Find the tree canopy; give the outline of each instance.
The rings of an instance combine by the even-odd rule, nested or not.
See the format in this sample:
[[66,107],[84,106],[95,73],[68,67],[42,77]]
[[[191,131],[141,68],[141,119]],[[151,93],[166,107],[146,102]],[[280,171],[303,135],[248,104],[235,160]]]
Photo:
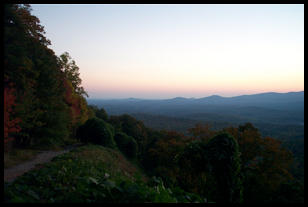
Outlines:
[[[78,68],[73,60],[69,57],[68,53],[64,53],[61,57],[57,57],[53,51],[46,46],[51,44],[49,40],[44,36],[45,32],[38,18],[31,14],[31,6],[27,4],[5,4],[4,11],[4,83],[6,114],[7,119],[5,129],[7,133],[4,137],[10,137],[14,136],[14,145],[27,146],[39,144],[51,144],[60,143],[65,139],[73,134],[76,126],[86,121],[87,117],[87,105],[83,95],[87,95],[81,85],[81,80],[79,76]],[[65,58],[69,60],[66,63]]]

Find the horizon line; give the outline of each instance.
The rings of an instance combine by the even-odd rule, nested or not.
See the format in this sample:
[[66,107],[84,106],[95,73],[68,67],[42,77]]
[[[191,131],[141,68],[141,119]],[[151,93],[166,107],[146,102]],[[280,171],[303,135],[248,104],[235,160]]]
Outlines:
[[226,97],[228,96],[223,96],[215,94],[198,98],[192,97],[187,97],[179,96],[168,98],[137,98],[133,97],[121,98],[86,98],[86,100],[92,99],[96,99],[113,100],[121,100],[130,99],[147,100],[167,100],[180,98],[185,99],[201,99],[216,96],[223,98],[232,98],[242,96],[256,95],[267,94],[273,93],[276,94],[282,94],[293,93],[297,93],[304,92],[304,90],[300,91],[296,91],[284,92],[272,92],[274,91],[260,93],[246,94],[245,94],[234,96]]

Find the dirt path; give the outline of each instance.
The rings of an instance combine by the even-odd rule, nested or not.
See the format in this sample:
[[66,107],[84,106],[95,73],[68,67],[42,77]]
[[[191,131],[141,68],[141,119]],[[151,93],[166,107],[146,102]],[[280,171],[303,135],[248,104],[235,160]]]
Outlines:
[[6,169],[4,169],[4,181],[6,182],[10,182],[14,181],[17,177],[22,175],[32,169],[38,164],[41,164],[49,162],[52,158],[70,151],[71,150],[82,145],[78,144],[75,144],[77,145],[68,146],[65,150],[59,151],[43,151],[34,158],[33,160],[25,162],[16,166]]

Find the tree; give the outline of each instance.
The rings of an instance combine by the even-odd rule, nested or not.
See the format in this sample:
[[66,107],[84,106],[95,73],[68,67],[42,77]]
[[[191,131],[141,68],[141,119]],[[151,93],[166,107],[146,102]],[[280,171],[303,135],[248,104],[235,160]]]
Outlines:
[[[194,140],[186,145],[183,151],[179,155],[177,160],[180,167],[178,182],[181,187],[185,190],[189,192],[193,192],[205,196],[211,200],[212,197],[211,194],[207,188],[208,183],[210,182],[208,171],[209,164],[206,153],[205,147],[206,145],[204,141],[198,140]],[[215,188],[215,184],[210,186],[211,191]]]
[[96,118],[92,118],[92,119],[87,120],[84,125],[81,125],[77,130],[76,136],[81,142],[88,143],[98,144],[103,146],[112,148],[116,148],[116,144],[114,140],[114,130],[112,126],[106,122],[100,119]]
[[58,59],[58,63],[61,69],[64,73],[66,77],[71,83],[73,87],[74,92],[79,95],[88,97],[88,95],[87,93],[81,85],[82,80],[81,79],[79,76],[80,75],[79,71],[79,67],[77,66],[75,61],[71,58],[68,52],[64,52]]
[[206,142],[215,135],[216,132],[213,130],[212,130],[210,125],[208,124],[203,125],[199,123],[200,124],[196,124],[195,127],[188,129],[188,132],[194,136],[192,137],[194,137],[205,142]]
[[108,121],[108,115],[102,106],[100,109],[96,106],[92,105],[90,105],[89,108],[91,108],[91,109],[94,113],[96,117],[101,119],[105,121]]
[[104,109],[104,108],[101,107],[101,108],[97,110],[95,114],[97,118],[99,118],[105,121],[108,121],[108,115]]
[[16,98],[14,94],[15,90],[14,88],[9,88],[5,87],[4,90],[4,145],[6,149],[8,144],[13,141],[12,133],[16,133],[20,131],[20,126],[17,124],[21,121],[19,118],[15,118],[14,119],[13,108],[16,104],[15,105],[15,100]]
[[69,128],[71,133],[71,137],[75,137],[76,133],[76,129],[81,125],[85,123],[89,117],[89,115],[91,116],[88,111],[88,108],[87,103],[84,97],[79,95],[74,92],[73,87],[70,81],[63,77],[63,83],[65,90],[64,102],[65,102],[68,108],[69,112],[70,119]]
[[227,133],[220,133],[211,139],[206,146],[206,152],[209,162],[212,167],[214,176],[215,176],[217,181],[218,195],[217,202],[232,203],[238,203],[242,202],[242,190],[241,169],[241,165],[239,147],[234,137]]
[[110,116],[110,117],[108,121],[114,126],[117,131],[121,131],[135,139],[138,145],[138,157],[141,161],[142,160],[146,147],[148,143],[147,131],[145,126],[144,126],[143,122],[137,120],[133,117],[126,114],[119,116]]
[[44,35],[45,33],[44,26],[40,25],[40,20],[35,16],[31,15],[31,11],[32,9],[30,5],[28,4],[18,4],[16,5],[12,5],[16,12],[16,13],[20,18],[20,22],[19,22],[25,31],[28,36],[31,37],[37,41],[41,44],[45,46],[51,45],[50,40],[48,40]]
[[242,202],[242,187],[240,154],[238,145],[235,139],[230,135],[226,133],[219,133],[207,141],[195,140],[188,144],[180,155],[178,160],[181,167],[182,181],[181,183],[185,190],[191,190],[194,186],[198,187],[194,190],[206,197],[216,202],[233,203],[238,203]]
[[69,126],[71,133],[71,137],[75,137],[76,133],[76,129],[81,125],[84,124],[91,114],[89,114],[87,103],[84,96],[89,96],[81,85],[82,80],[79,76],[79,68],[74,61],[67,52],[66,52],[61,55],[57,59],[58,64],[63,75],[63,83],[65,90],[65,95],[64,99],[70,110],[70,117],[71,121]]
[[128,157],[131,158],[136,158],[137,154],[138,148],[137,144],[134,138],[125,134],[126,133],[121,132],[117,132],[114,137],[115,140],[119,149]]
[[222,131],[224,131],[231,134],[237,141],[239,145],[243,167],[244,168],[248,167],[251,162],[257,155],[261,150],[261,135],[258,129],[254,127],[251,123],[247,123],[243,125],[241,125],[237,128],[232,127],[226,128]]
[[272,196],[279,189],[281,184],[289,182],[293,179],[290,173],[290,169],[293,162],[293,158],[292,153],[284,148],[279,140],[269,137],[262,138],[260,132],[250,123],[245,123],[247,124],[241,125],[237,128],[232,127],[226,128],[222,131],[228,132],[234,136],[238,142],[241,154],[242,166],[242,173],[244,177],[243,183],[244,187],[244,191],[243,193],[245,202],[268,202]]
[[168,185],[175,185],[178,179],[179,174],[180,170],[179,166],[177,162],[177,158],[184,149],[186,144],[190,139],[182,134],[172,131],[164,131],[159,139],[150,147],[145,155],[145,162],[147,162],[147,169],[153,173],[154,175],[162,177]]
[[5,79],[4,86],[8,84],[6,80],[14,84],[16,101],[16,107],[14,107],[14,112],[21,120],[19,124],[21,130],[16,134],[15,139],[17,145],[26,146],[37,144],[58,143],[68,135],[68,110],[63,101],[64,91],[63,83],[61,77],[63,76],[57,62],[57,58],[53,51],[47,47],[51,42],[44,37],[44,27],[40,25],[39,19],[31,14],[31,7],[28,5],[5,4],[4,27],[4,62],[5,66],[4,75]]

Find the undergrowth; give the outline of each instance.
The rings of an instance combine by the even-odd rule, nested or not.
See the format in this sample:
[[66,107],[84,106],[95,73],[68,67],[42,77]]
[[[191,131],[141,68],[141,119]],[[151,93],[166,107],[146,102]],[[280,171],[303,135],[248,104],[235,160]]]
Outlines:
[[154,178],[148,179],[136,168],[119,152],[105,147],[94,145],[88,145],[76,149],[68,153],[59,156],[55,158],[51,162],[33,170],[16,179],[13,183],[5,183],[4,194],[4,198],[5,202],[36,202],[43,203],[66,202],[84,202],[88,203],[95,202],[122,203],[130,203],[161,202],[167,203],[190,202],[204,202],[205,200],[196,195],[185,192],[179,188],[166,188],[160,178]]

